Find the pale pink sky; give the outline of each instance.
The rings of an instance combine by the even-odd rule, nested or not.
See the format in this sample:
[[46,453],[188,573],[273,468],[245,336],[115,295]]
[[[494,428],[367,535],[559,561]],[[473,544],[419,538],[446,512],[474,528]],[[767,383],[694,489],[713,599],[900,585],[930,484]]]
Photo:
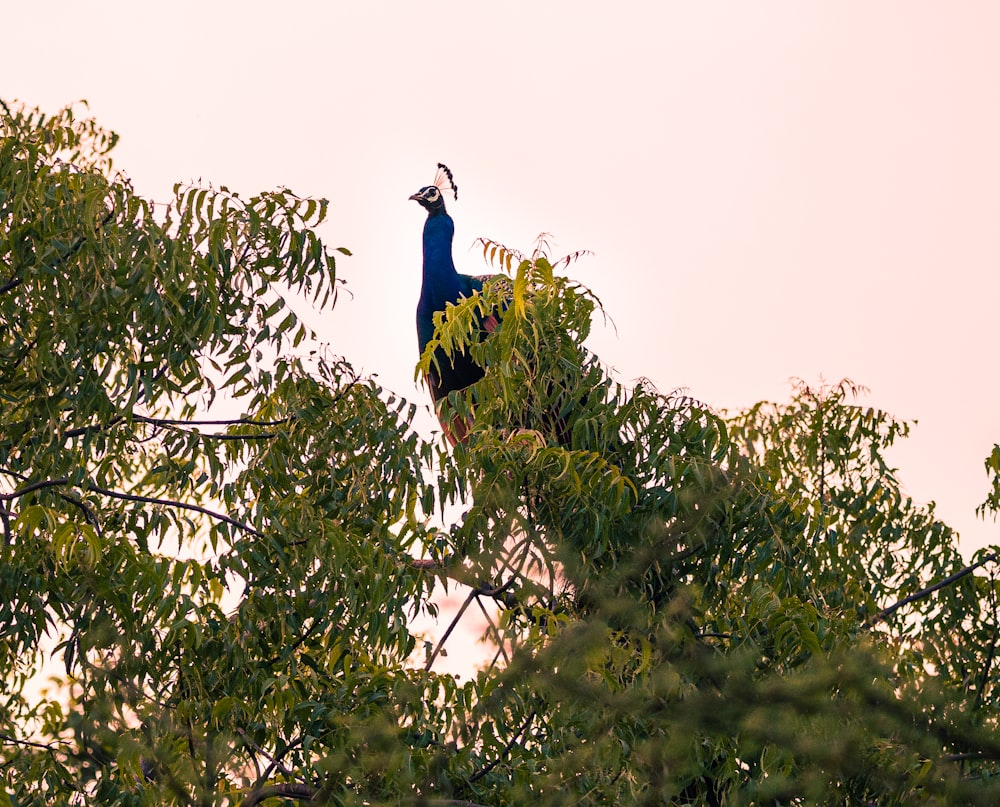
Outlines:
[[422,213],[406,196],[431,180],[437,160],[451,165],[462,193],[453,211],[460,271],[487,271],[470,244],[480,235],[526,249],[541,230],[554,233],[559,249],[595,251],[571,271],[602,298],[618,329],[598,332],[591,344],[624,382],[647,375],[665,390],[680,386],[719,409],[788,397],[788,378],[850,377],[873,390],[865,402],[921,424],[895,456],[908,491],[919,501],[937,499],[939,515],[963,533],[962,551],[1000,541],[997,525],[977,522],[973,511],[988,489],[981,462],[1000,437],[1000,383],[995,365],[1000,249],[1000,2],[692,2],[336,3],[179,2],[155,5],[115,2],[23,4],[4,10],[4,95],[51,109],[84,97],[99,120],[123,135],[116,163],[145,195],[164,200],[173,182],[200,178],[248,192],[280,185],[333,201],[327,240],[355,251],[340,267],[355,297],[314,321],[341,353],[395,391],[424,403],[413,377]]

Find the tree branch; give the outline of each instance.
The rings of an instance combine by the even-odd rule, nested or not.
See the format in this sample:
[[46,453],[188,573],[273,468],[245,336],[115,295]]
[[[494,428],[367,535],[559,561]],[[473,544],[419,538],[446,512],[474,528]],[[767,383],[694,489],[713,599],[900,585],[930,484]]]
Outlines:
[[864,628],[870,628],[879,622],[884,621],[901,607],[921,599],[937,591],[950,585],[990,562],[996,562],[1000,557],[999,553],[992,553],[976,563],[969,565],[936,583],[904,598],[878,613],[864,624]]
[[[121,500],[160,505],[197,512],[219,521],[229,524],[256,537],[265,538],[264,533],[245,523],[226,515],[195,504],[156,497],[125,493],[102,488],[95,486],[85,485],[81,489],[85,491]],[[0,494],[0,501],[9,501],[21,497],[38,490],[69,485],[69,480],[63,477],[52,480],[44,480],[27,485],[8,494]]]
[[[283,425],[289,422],[294,418],[284,418],[277,420],[260,421],[249,419],[188,420],[149,417],[133,413],[132,418],[135,422],[187,432],[200,426],[236,426],[240,425],[264,427],[271,427]],[[125,415],[120,415],[111,419],[107,424],[84,426],[68,430],[63,434],[64,438],[72,438],[96,431],[103,431],[109,429],[125,420]],[[274,434],[267,433],[256,435],[201,434],[202,437],[227,440],[272,438]]]
[[246,743],[268,760],[270,764],[258,778],[258,783],[254,785],[258,788],[260,782],[266,781],[276,769],[283,775],[293,779],[294,774],[290,771],[281,763],[281,759],[292,750],[303,743],[305,739],[305,734],[289,743],[279,752],[272,756],[248,737],[243,729],[238,728],[237,732]]
[[[295,799],[302,801],[311,801],[320,793],[318,789],[310,785],[287,783],[281,783],[252,790],[240,805],[240,807],[255,807],[267,799],[279,797]],[[451,799],[432,799],[418,796],[406,799],[404,803],[418,804],[427,807],[489,807],[472,801]]]
[[488,807],[484,805],[478,803],[465,800],[447,799],[430,799],[418,796],[407,799],[406,803],[411,803],[420,807]]
[[992,613],[993,625],[992,638],[987,656],[980,677],[973,709],[979,709],[984,701],[986,692],[991,678],[991,668],[996,655],[997,646],[1000,639],[998,619],[995,576],[992,572],[990,577],[989,598]]
[[153,418],[145,416],[137,415],[135,419],[152,424],[166,426],[171,425],[196,427],[201,426],[215,426],[248,425],[264,427],[271,427],[283,425],[292,421],[294,417],[288,417],[275,420],[257,420],[244,418],[234,419],[220,419],[190,420],[159,418]]
[[472,601],[478,596],[477,592],[473,589],[470,593],[440,640],[425,664],[424,670],[429,671],[444,645],[459,622]]
[[513,747],[517,740],[526,730],[536,715],[535,709],[532,709],[525,720],[506,745],[498,757],[470,776],[469,781],[470,784],[477,781],[488,773],[500,763],[507,755]]
[[260,788],[250,792],[241,804],[241,807],[254,807],[269,798],[280,797],[297,799],[301,801],[308,801],[313,799],[319,791],[313,786],[300,784],[284,783]]
[[16,273],[6,282],[0,287],[0,294],[6,293],[12,290],[18,286],[23,282],[23,276],[20,276]]
[[35,491],[55,487],[60,487],[69,484],[68,478],[63,477],[52,480],[45,480],[33,483],[17,489],[7,494],[0,494],[0,501],[11,501],[29,494]]
[[[54,269],[77,253],[87,242],[87,237],[80,237],[61,255],[56,258],[47,268]],[[30,263],[24,263],[15,270],[10,278],[0,288],[0,295],[10,291],[23,283],[24,279],[22,271],[28,267]],[[115,212],[113,207],[98,224],[98,228],[104,227],[114,218]]]
[[458,564],[451,563],[446,560],[439,560],[428,558],[416,558],[408,557],[402,564],[421,571],[436,571],[441,573],[446,577],[472,589],[474,594],[488,596],[507,608],[514,608],[519,604],[515,596],[509,593],[511,588],[520,580],[515,574],[506,582],[499,586],[494,586],[482,581],[476,581],[468,569]]
[[52,743],[44,743],[20,739],[4,733],[0,733],[0,743],[5,743],[33,748],[47,751],[54,754],[56,750],[55,746],[60,745],[69,748],[71,744],[63,740],[56,740]]
[[154,497],[124,493],[96,487],[85,488],[95,493],[117,499],[142,503],[155,504],[198,512],[228,524],[257,537],[264,538],[265,534],[245,523],[199,505]]

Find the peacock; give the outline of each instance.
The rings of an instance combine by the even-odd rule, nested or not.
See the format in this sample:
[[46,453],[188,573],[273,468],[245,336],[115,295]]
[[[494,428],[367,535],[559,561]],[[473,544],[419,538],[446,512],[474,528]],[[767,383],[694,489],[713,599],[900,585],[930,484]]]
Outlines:
[[[489,275],[473,276],[457,273],[452,254],[454,223],[445,206],[444,194],[449,191],[456,201],[458,189],[451,171],[445,164],[438,163],[435,180],[409,197],[428,211],[423,231],[423,271],[421,292],[416,311],[416,320],[419,352],[421,356],[434,335],[434,313],[444,311],[449,303],[454,304],[481,291]],[[448,415],[446,403],[449,393],[469,387],[484,376],[484,371],[466,351],[448,355],[440,346],[435,352],[426,380],[446,438],[454,445],[465,441],[470,425],[460,418]],[[480,319],[479,324],[483,338],[499,326],[503,312],[497,311]]]

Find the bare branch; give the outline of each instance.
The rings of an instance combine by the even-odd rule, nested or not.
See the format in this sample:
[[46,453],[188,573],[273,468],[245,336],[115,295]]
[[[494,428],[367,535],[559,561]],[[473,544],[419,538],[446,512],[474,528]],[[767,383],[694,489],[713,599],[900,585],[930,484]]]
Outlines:
[[435,648],[425,665],[425,671],[429,671],[437,657],[440,653],[445,643],[459,622],[472,601],[478,597],[478,593],[474,589],[470,593]]
[[488,624],[488,628],[493,634],[499,651],[508,665],[510,664],[511,660],[506,651],[504,637],[501,635],[499,627],[483,605],[481,598],[477,596],[476,602]]

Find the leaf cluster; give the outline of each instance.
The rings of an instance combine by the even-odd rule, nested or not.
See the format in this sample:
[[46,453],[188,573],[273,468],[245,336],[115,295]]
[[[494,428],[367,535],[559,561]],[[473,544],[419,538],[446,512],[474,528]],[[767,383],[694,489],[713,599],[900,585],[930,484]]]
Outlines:
[[[332,307],[337,293],[336,255],[320,237],[327,205],[284,189],[245,198],[225,188],[179,188],[166,206],[143,200],[111,166],[115,136],[69,108],[53,116],[4,106],[0,153],[0,804],[255,805],[267,803],[481,805],[993,804],[997,798],[995,657],[999,633],[994,550],[964,566],[952,530],[905,494],[885,453],[911,426],[857,401],[856,384],[796,385],[790,400],[727,415],[678,392],[663,394],[646,381],[622,386],[584,345],[601,301],[557,270],[583,255],[552,261],[544,237],[529,257],[484,240],[486,256],[508,273],[442,314],[422,369],[438,349],[470,352],[487,374],[447,403],[472,429],[454,452],[413,432],[415,408],[323,349],[293,311],[297,305]],[[495,659],[465,682],[436,671],[457,626],[475,612],[486,621]],[[445,635],[423,644],[413,625],[443,591],[465,597]],[[35,670],[42,661],[56,681],[39,694]],[[499,312],[503,323],[483,340],[476,325]]]

